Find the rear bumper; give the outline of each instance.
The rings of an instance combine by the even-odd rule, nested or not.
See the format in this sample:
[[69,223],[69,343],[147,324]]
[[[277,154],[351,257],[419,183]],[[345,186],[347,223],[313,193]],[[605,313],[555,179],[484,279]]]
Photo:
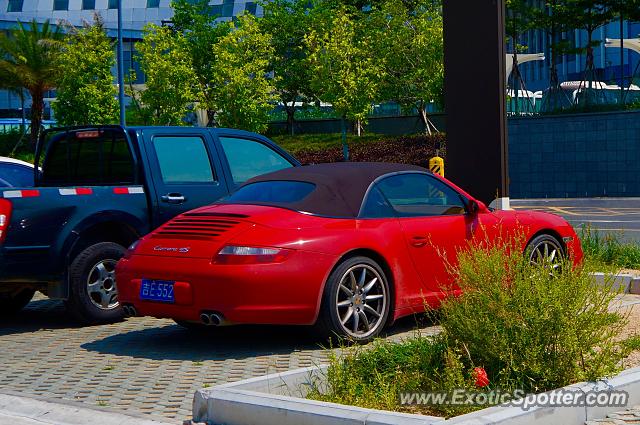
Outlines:
[[[120,303],[134,305],[139,315],[198,322],[203,311],[220,313],[226,321],[236,324],[311,324],[315,322],[326,278],[337,258],[321,254],[297,251],[281,264],[232,265],[217,265],[204,258],[185,258],[135,255],[119,262],[116,270]],[[140,300],[142,278],[175,281],[174,290],[175,304]]]
[[54,261],[51,255],[50,247],[29,247],[17,249],[16,248],[0,248],[0,282],[5,283],[25,284],[40,283],[60,283],[63,279],[64,273],[60,269],[61,261]]

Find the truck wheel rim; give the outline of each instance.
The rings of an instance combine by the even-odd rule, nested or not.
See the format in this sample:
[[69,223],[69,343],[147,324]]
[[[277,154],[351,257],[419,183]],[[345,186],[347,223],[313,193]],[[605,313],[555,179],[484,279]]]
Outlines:
[[338,285],[335,309],[343,330],[348,336],[358,338],[365,338],[373,334],[382,326],[388,300],[388,293],[382,277],[373,267],[365,264],[360,264],[352,267],[344,273]]
[[98,308],[102,310],[112,310],[119,306],[117,289],[115,277],[115,268],[118,261],[111,259],[104,259],[93,266],[87,278],[87,292],[92,303]]

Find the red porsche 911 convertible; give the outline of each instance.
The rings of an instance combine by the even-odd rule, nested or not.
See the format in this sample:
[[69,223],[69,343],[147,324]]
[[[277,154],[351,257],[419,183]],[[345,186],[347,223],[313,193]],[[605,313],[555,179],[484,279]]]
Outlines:
[[180,215],[135,243],[116,267],[120,301],[128,314],[171,318],[183,326],[239,324],[278,324],[317,325],[320,330],[364,342],[375,337],[385,325],[402,316],[424,311],[424,302],[437,306],[450,280],[441,256],[442,250],[452,257],[474,237],[493,238],[506,230],[520,228],[526,233],[527,244],[521,248],[535,260],[556,261],[570,253],[574,261],[580,261],[582,254],[579,241],[572,227],[562,217],[540,212],[494,211],[446,180],[416,166],[382,163],[335,163],[285,169],[251,179],[224,201]]

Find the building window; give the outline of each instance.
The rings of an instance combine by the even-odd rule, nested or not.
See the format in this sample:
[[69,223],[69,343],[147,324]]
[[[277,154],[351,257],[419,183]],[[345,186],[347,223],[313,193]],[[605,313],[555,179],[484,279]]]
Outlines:
[[235,14],[233,13],[234,7],[234,0],[223,0],[222,9],[222,13],[220,14],[224,17],[231,17]]
[[22,12],[23,6],[23,0],[9,0],[7,8],[7,12]]
[[219,17],[222,15],[222,5],[209,5],[210,15],[214,16]]
[[147,0],[147,8],[158,8],[159,6],[160,1],[158,0]]
[[56,11],[68,10],[68,0],[54,0],[53,10]]
[[245,5],[245,11],[253,15],[256,15],[257,6],[255,2],[247,2]]
[[108,3],[108,9],[118,9],[118,0],[109,0]]
[[82,9],[85,10],[94,10],[95,8],[95,0],[82,0]]

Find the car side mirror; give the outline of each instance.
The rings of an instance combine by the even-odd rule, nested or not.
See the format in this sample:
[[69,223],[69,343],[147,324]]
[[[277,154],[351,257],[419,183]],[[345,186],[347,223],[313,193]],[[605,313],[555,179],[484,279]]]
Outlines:
[[483,208],[485,206],[478,201],[474,199],[473,199],[469,201],[468,206],[468,213],[472,215],[478,214]]

